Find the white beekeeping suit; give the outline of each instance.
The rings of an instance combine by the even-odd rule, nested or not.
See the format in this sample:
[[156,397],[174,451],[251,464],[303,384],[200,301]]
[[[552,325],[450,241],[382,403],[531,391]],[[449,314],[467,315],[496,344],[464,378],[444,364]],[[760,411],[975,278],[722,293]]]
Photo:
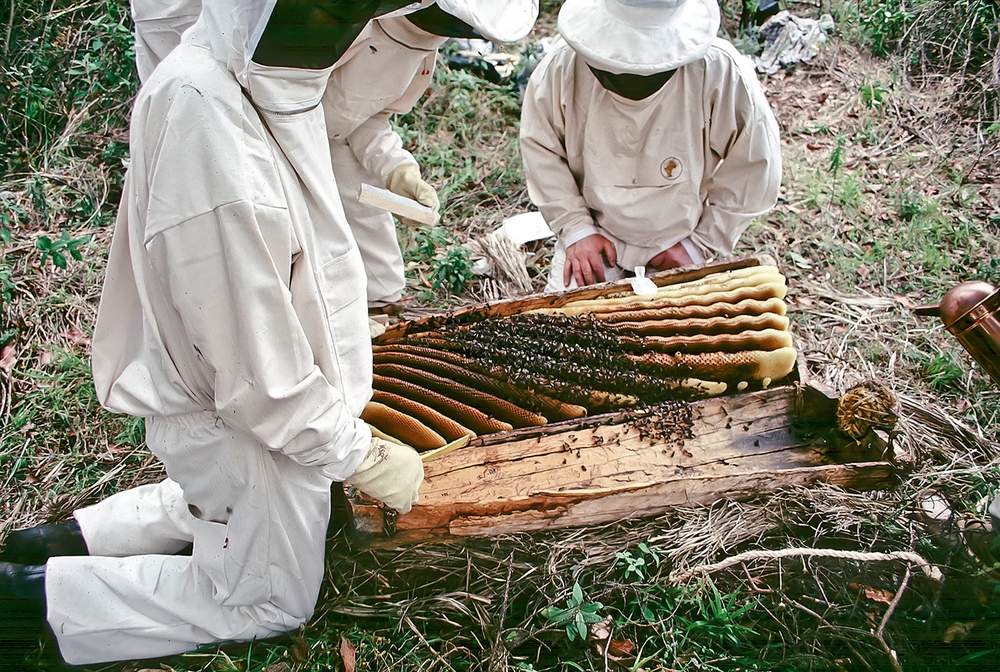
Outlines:
[[134,25],[136,66],[141,82],[146,82],[156,65],[163,60],[180,43],[183,32],[195,23],[201,11],[201,0],[131,0],[131,11]]
[[[358,194],[362,183],[388,188],[435,208],[439,207],[435,189],[419,178],[419,166],[390,125],[391,115],[408,113],[431,84],[438,48],[451,36],[481,36],[501,43],[519,40],[529,32],[537,17],[537,0],[423,0],[423,8],[435,5],[455,22],[438,25],[432,20],[419,21],[423,28],[406,16],[382,18],[371,23],[332,71],[324,102],[332,158],[340,196],[361,250],[368,282],[368,305],[377,306],[398,302],[405,287],[404,267],[392,217],[384,211],[359,203]],[[137,65],[141,78],[153,69],[197,17],[202,0],[175,0],[165,5],[149,0],[132,0],[137,39]],[[158,48],[139,48],[139,44],[155,43]],[[473,33],[461,33],[461,25]]]
[[[170,655],[210,642],[267,637],[296,627],[311,616],[320,586],[332,480],[345,480],[402,512],[413,504],[423,471],[415,451],[376,440],[358,416],[371,394],[371,354],[361,258],[336,193],[320,102],[332,67],[267,67],[251,61],[275,5],[275,0],[212,0],[178,46],[153,72],[136,98],[131,127],[131,161],[112,245],[93,345],[93,368],[99,400],[110,410],[146,417],[147,445],[166,467],[166,481],[124,492],[74,513],[90,556],[50,557],[45,567],[46,617],[66,662],[80,664]],[[193,542],[191,557],[169,555]]]
[[437,50],[463,22],[470,32],[502,43],[523,38],[533,26],[537,13],[537,0],[444,0],[437,3],[439,10],[455,20],[448,25],[438,25],[423,18],[434,9],[401,17],[374,20],[356,42],[351,56],[333,71],[323,103],[330,140],[330,149],[342,202],[362,252],[368,281],[368,303],[377,306],[398,301],[405,286],[404,267],[392,217],[386,212],[360,203],[357,198],[362,183],[385,187],[433,207],[439,205],[434,189],[419,179],[417,160],[403,148],[401,138],[391,129],[391,115],[408,113],[431,84]]
[[[606,269],[607,280],[619,277],[621,270],[646,265],[660,253],[680,244],[694,263],[717,254],[729,254],[752,219],[768,211],[776,202],[782,172],[778,127],[749,61],[723,40],[715,38],[719,17],[716,0],[662,0],[640,4],[614,0],[567,0],[559,15],[559,30],[568,43],[555,51],[534,71],[526,91],[521,124],[521,147],[530,196],[558,238],[547,290],[556,292],[565,288],[563,272],[567,248],[597,233],[612,243],[617,264]],[[654,79],[662,73],[649,94],[638,99],[608,89],[598,77],[627,84]]]

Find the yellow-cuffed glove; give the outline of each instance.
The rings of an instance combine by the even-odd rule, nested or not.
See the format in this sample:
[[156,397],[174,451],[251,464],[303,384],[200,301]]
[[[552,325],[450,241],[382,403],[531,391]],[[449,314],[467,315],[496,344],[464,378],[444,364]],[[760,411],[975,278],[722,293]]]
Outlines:
[[[415,164],[407,163],[399,166],[392,171],[386,181],[386,186],[388,190],[400,196],[414,200],[433,209],[436,215],[435,224],[440,218],[440,203],[435,189],[428,183],[421,178],[419,167]],[[411,226],[422,226],[422,224],[411,219],[400,217],[400,221]]]
[[417,452],[410,447],[387,441],[373,436],[368,454],[355,473],[344,481],[367,495],[380,501],[401,513],[407,513],[418,500],[418,490],[423,480],[423,464]]
[[380,322],[377,321],[371,318],[370,317],[368,321],[369,327],[370,335],[372,339],[377,338],[382,335],[386,332],[386,326]]

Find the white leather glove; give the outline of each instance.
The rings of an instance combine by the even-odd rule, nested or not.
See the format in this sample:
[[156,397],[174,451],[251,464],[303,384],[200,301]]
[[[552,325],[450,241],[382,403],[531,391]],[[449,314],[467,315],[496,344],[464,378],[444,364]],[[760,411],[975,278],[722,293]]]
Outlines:
[[368,454],[355,473],[345,481],[365,494],[378,500],[401,513],[407,513],[418,500],[418,490],[423,480],[423,465],[417,452],[409,447],[373,437]]
[[[386,181],[386,186],[388,190],[400,196],[414,200],[433,209],[436,216],[435,225],[440,218],[440,203],[435,189],[428,183],[421,178],[419,167],[415,164],[407,163],[399,166],[392,171]],[[411,226],[422,226],[422,224],[408,218],[400,217],[400,221]]]

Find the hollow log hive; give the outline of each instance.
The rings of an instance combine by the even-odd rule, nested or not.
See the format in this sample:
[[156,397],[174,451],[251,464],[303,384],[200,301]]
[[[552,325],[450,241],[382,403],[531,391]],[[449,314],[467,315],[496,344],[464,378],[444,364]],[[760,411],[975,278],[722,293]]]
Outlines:
[[355,491],[351,497],[358,531],[392,535],[392,543],[441,535],[485,535],[610,522],[718,499],[754,497],[783,486],[828,482],[853,487],[878,487],[894,474],[894,466],[883,458],[887,445],[871,432],[863,438],[850,437],[837,428],[838,396],[817,382],[810,381],[796,356],[785,310],[786,283],[769,257],[748,257],[656,274],[657,295],[639,299],[626,282],[475,306],[392,325],[374,344],[374,398],[362,417],[383,434],[423,450],[425,479],[413,510],[398,517]]
[[437,448],[462,437],[484,435],[617,410],[716,396],[724,393],[765,388],[793,372],[796,356],[785,311],[786,279],[770,264],[712,273],[696,280],[660,287],[654,296],[644,297],[622,290],[595,299],[571,301],[559,307],[536,308],[513,314],[447,322],[374,346],[374,403],[361,417],[385,434],[420,449]]

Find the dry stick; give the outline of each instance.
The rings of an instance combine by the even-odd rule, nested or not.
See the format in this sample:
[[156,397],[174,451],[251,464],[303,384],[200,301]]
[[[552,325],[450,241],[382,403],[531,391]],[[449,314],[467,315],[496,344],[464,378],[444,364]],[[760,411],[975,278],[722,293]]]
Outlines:
[[422,644],[433,654],[436,659],[446,667],[453,672],[456,672],[454,668],[434,649],[416,627],[408,615],[403,619],[408,626],[417,636]]
[[10,39],[12,31],[14,19],[14,2],[12,1],[10,6],[10,10],[6,33],[3,45],[3,54],[5,58],[8,53]]
[[904,551],[896,551],[889,553],[842,551],[827,549],[801,548],[788,548],[775,551],[748,551],[726,559],[718,563],[697,567],[687,570],[671,572],[667,580],[673,583],[681,583],[698,574],[709,574],[745,562],[760,559],[777,559],[797,556],[834,558],[868,562],[903,560],[920,567],[928,577],[936,581],[944,580],[940,570],[915,553]]
[[878,627],[875,634],[888,656],[893,667],[896,672],[903,672],[903,668],[899,662],[897,654],[888,645],[884,638],[884,630],[888,622],[899,603],[908,585],[911,574],[910,567],[907,567],[905,575]]
[[497,653],[505,649],[501,641],[505,616],[509,603],[510,589],[513,570],[513,551],[508,555],[507,564],[507,575],[504,587],[503,598],[499,612],[499,619],[495,626],[496,633],[494,637],[490,659],[490,668],[491,672],[495,670],[499,672],[505,669],[506,660],[501,660],[502,656]]

